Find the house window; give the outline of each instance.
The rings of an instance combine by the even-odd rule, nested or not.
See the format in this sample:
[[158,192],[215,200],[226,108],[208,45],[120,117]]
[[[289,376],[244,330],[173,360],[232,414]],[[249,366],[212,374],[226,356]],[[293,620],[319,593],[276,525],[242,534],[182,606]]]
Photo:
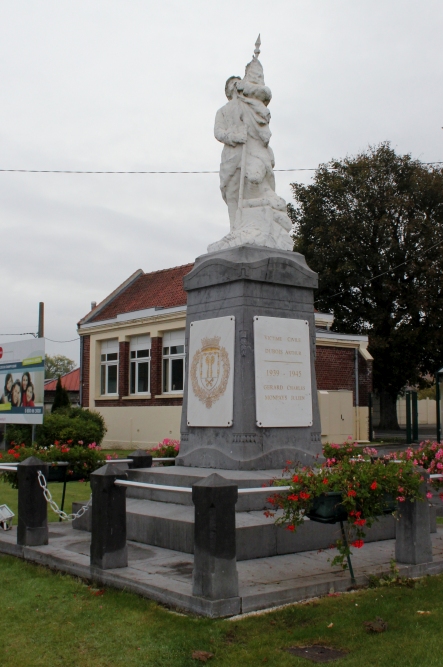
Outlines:
[[101,346],[101,366],[100,370],[101,374],[101,395],[116,395],[118,390],[118,351],[119,347],[117,338],[106,341],[102,341]]
[[145,394],[150,392],[150,370],[151,348],[151,340],[149,335],[131,337],[130,348],[130,394]]
[[185,329],[167,332],[163,335],[163,393],[183,392],[184,384],[185,357],[184,350]]

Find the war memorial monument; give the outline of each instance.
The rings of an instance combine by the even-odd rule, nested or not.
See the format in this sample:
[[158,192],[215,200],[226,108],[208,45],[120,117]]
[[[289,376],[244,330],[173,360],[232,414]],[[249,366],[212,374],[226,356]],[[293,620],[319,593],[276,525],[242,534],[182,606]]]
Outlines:
[[220,185],[222,196],[228,207],[230,230],[226,236],[208,247],[208,253],[197,258],[193,270],[185,277],[184,286],[188,294],[186,331],[187,353],[187,381],[185,385],[181,429],[181,449],[176,465],[231,470],[250,470],[281,469],[287,460],[309,465],[321,452],[320,424],[315,375],[315,336],[313,291],[317,286],[317,275],[309,269],[302,255],[292,251],[291,223],[286,211],[286,202],[275,193],[274,155],[269,143],[271,138],[269,105],[272,95],[264,80],[263,68],[258,58],[260,42],[258,37],[253,58],[246,67],[244,79],[233,75],[227,80],[225,90],[228,101],[217,113],[215,123],[215,138],[224,144],[220,169]]

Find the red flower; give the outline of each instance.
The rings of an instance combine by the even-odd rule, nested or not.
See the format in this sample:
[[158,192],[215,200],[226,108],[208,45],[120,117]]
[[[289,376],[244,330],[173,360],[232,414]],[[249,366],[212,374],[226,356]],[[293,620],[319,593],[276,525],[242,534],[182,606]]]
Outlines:
[[329,482],[330,481],[326,478],[325,477],[322,481],[323,484],[327,485]]
[[291,524],[287,526],[286,529],[292,532],[295,531],[295,526]]
[[15,452],[13,448],[8,450],[8,454],[13,455]]
[[72,439],[68,439],[70,440],[67,440],[67,444],[72,444],[73,440]]
[[377,482],[374,480],[372,484],[370,486],[371,490],[375,490],[377,487]]
[[273,504],[275,504],[276,500],[275,497],[269,497],[268,499],[267,497],[267,502]]
[[294,475],[292,479],[293,482],[296,483],[300,480],[299,479],[298,475]]
[[364,541],[359,539],[360,540],[354,540],[356,541],[352,542],[352,546],[356,548],[362,548],[364,544]]
[[16,451],[13,455],[15,459],[19,459],[20,458],[20,454],[17,452]]
[[299,499],[300,498],[297,495],[293,494],[290,495],[289,495],[287,499],[291,501],[297,502]]
[[354,521],[354,525],[360,526],[364,526],[366,522],[366,520],[364,519],[358,519]]
[[357,494],[355,490],[351,489],[350,489],[347,494],[350,497],[355,497]]
[[306,500],[310,498],[310,494],[305,492],[300,492],[300,494],[299,494],[301,499]]

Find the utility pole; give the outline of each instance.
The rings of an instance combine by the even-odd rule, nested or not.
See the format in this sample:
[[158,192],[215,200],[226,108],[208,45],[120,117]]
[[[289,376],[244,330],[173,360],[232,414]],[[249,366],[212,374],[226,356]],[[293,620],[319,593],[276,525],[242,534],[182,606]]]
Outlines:
[[44,302],[39,302],[39,306],[38,327],[38,338],[43,338],[44,336]]

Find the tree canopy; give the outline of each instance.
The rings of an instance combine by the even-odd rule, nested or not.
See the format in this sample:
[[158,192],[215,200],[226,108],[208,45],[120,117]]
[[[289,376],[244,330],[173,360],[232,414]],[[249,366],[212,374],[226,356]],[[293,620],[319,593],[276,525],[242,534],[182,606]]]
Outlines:
[[45,355],[45,378],[48,379],[54,378],[54,379],[71,371],[75,368],[75,362],[67,357],[62,355],[57,355],[53,356]]
[[291,184],[296,204],[287,207],[294,224],[294,249],[305,256],[309,266],[319,274],[319,286],[315,304],[318,310],[334,314],[334,329],[343,333],[364,334],[369,336],[369,350],[374,358],[374,387],[381,396],[381,426],[396,427],[395,400],[398,393],[408,384],[422,386],[425,373],[433,374],[443,361],[443,171],[441,167],[423,164],[407,155],[398,155],[386,141],[359,154],[320,165],[311,185]]

